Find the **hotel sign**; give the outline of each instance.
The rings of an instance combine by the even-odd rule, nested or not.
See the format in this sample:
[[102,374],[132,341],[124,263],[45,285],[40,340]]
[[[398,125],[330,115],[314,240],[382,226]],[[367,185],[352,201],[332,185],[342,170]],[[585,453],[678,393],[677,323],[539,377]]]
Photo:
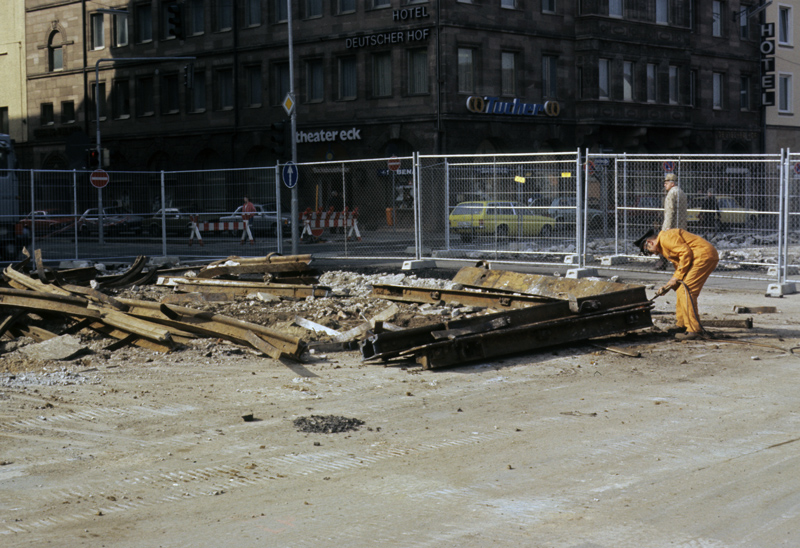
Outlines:
[[[407,43],[426,40],[430,37],[430,28],[424,28],[401,31],[383,32],[349,38],[346,39],[346,48],[349,49]],[[415,19],[429,19],[429,14],[427,10],[427,6],[418,6],[392,10],[392,16],[393,22],[405,22]]]
[[761,25],[761,38],[760,47],[761,57],[760,61],[761,69],[761,102],[762,106],[775,106],[775,60],[774,56],[775,50],[775,43],[774,39],[775,31],[775,27],[774,23],[766,23]]
[[560,106],[558,102],[554,101],[548,101],[542,104],[538,103],[525,103],[516,98],[511,101],[502,101],[497,97],[491,97],[469,96],[466,101],[467,108],[470,112],[484,114],[497,114],[527,116],[548,115],[546,116],[557,117],[560,113]]

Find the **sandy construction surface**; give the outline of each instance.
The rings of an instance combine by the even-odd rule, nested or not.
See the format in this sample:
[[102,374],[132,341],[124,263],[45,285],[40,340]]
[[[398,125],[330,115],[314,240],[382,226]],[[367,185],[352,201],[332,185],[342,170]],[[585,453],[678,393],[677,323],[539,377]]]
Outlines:
[[[411,363],[395,367],[362,363],[358,352],[307,355],[305,363],[282,363],[220,341],[204,339],[189,348],[165,356],[133,348],[91,354],[69,362],[43,364],[21,359],[17,350],[4,349],[0,390],[0,545],[6,547],[369,547],[518,546],[580,548],[669,547],[710,548],[800,546],[800,411],[800,358],[791,352],[800,342],[800,296],[765,299],[763,286],[724,288],[724,281],[713,281],[700,300],[704,319],[743,319],[732,306],[777,306],[778,313],[754,315],[755,329],[714,329],[732,339],[678,342],[654,331],[625,337],[613,344],[642,352],[637,359],[582,344],[440,370],[426,371]],[[330,416],[351,429],[339,433],[305,432],[298,425]],[[653,314],[658,326],[670,322],[673,295],[660,299]]]

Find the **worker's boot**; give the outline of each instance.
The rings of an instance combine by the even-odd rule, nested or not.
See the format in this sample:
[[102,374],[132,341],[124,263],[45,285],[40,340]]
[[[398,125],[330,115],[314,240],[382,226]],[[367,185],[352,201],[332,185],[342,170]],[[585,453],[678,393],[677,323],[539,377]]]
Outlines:
[[696,332],[687,332],[683,333],[675,333],[675,339],[680,341],[689,340],[696,340],[702,338],[700,333]]

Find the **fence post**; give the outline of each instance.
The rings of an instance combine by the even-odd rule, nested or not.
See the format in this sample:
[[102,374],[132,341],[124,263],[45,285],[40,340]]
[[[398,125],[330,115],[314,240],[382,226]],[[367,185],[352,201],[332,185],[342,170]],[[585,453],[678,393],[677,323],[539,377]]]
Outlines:
[[[277,250],[279,254],[283,254],[282,216],[281,201],[281,191],[280,178],[277,164],[273,169],[276,195],[276,205],[277,227],[276,231],[277,245]],[[299,220],[290,218],[290,227]]]
[[412,159],[412,179],[413,201],[414,230],[415,236],[415,260],[421,259],[422,238],[420,216],[420,198],[421,194],[419,172],[419,152],[414,152]]
[[449,163],[447,158],[445,158],[444,165],[445,192],[444,203],[444,213],[445,217],[444,221],[445,231],[445,249],[449,251],[450,249],[450,240],[449,211],[449,195],[450,197],[449,188]]
[[35,218],[35,213],[36,207],[35,203],[34,180],[34,170],[30,170],[30,185],[31,207],[31,251],[36,250],[36,241]]
[[73,168],[73,223],[74,243],[75,241],[74,250],[75,254],[74,257],[77,261],[79,257],[78,240],[78,227],[77,204],[77,171]]
[[167,255],[166,223],[165,200],[165,173],[163,169],[160,173],[160,184],[161,200],[162,230],[161,239],[162,237],[162,256],[166,257]]
[[[342,214],[345,208],[347,203],[346,186],[346,171],[345,164],[343,161],[341,164],[342,188],[342,203],[343,211],[337,213]],[[345,222],[343,227],[342,232],[344,236],[345,256],[346,258],[348,255],[348,242],[346,222]],[[338,220],[338,215],[336,217]]]
[[[576,155],[576,184],[577,188],[576,205],[576,250],[578,257],[578,268],[582,270],[585,266],[585,251],[584,246],[585,242],[584,225],[584,218],[585,210],[583,202],[585,198],[584,196],[583,181],[581,166],[581,154],[579,148]],[[588,170],[588,164],[585,164],[584,169]]]

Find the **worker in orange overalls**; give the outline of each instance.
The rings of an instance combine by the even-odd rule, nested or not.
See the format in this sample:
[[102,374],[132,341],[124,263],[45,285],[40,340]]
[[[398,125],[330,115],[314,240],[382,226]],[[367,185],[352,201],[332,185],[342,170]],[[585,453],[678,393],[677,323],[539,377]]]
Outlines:
[[699,320],[697,301],[700,292],[709,275],[714,271],[719,261],[718,253],[712,244],[701,237],[681,229],[676,228],[656,233],[652,229],[635,243],[643,252],[663,256],[675,266],[675,271],[670,280],[658,290],[657,296],[676,289],[676,323],[679,328],[685,328],[686,332],[674,335],[679,340],[693,340],[701,337],[702,329]]

